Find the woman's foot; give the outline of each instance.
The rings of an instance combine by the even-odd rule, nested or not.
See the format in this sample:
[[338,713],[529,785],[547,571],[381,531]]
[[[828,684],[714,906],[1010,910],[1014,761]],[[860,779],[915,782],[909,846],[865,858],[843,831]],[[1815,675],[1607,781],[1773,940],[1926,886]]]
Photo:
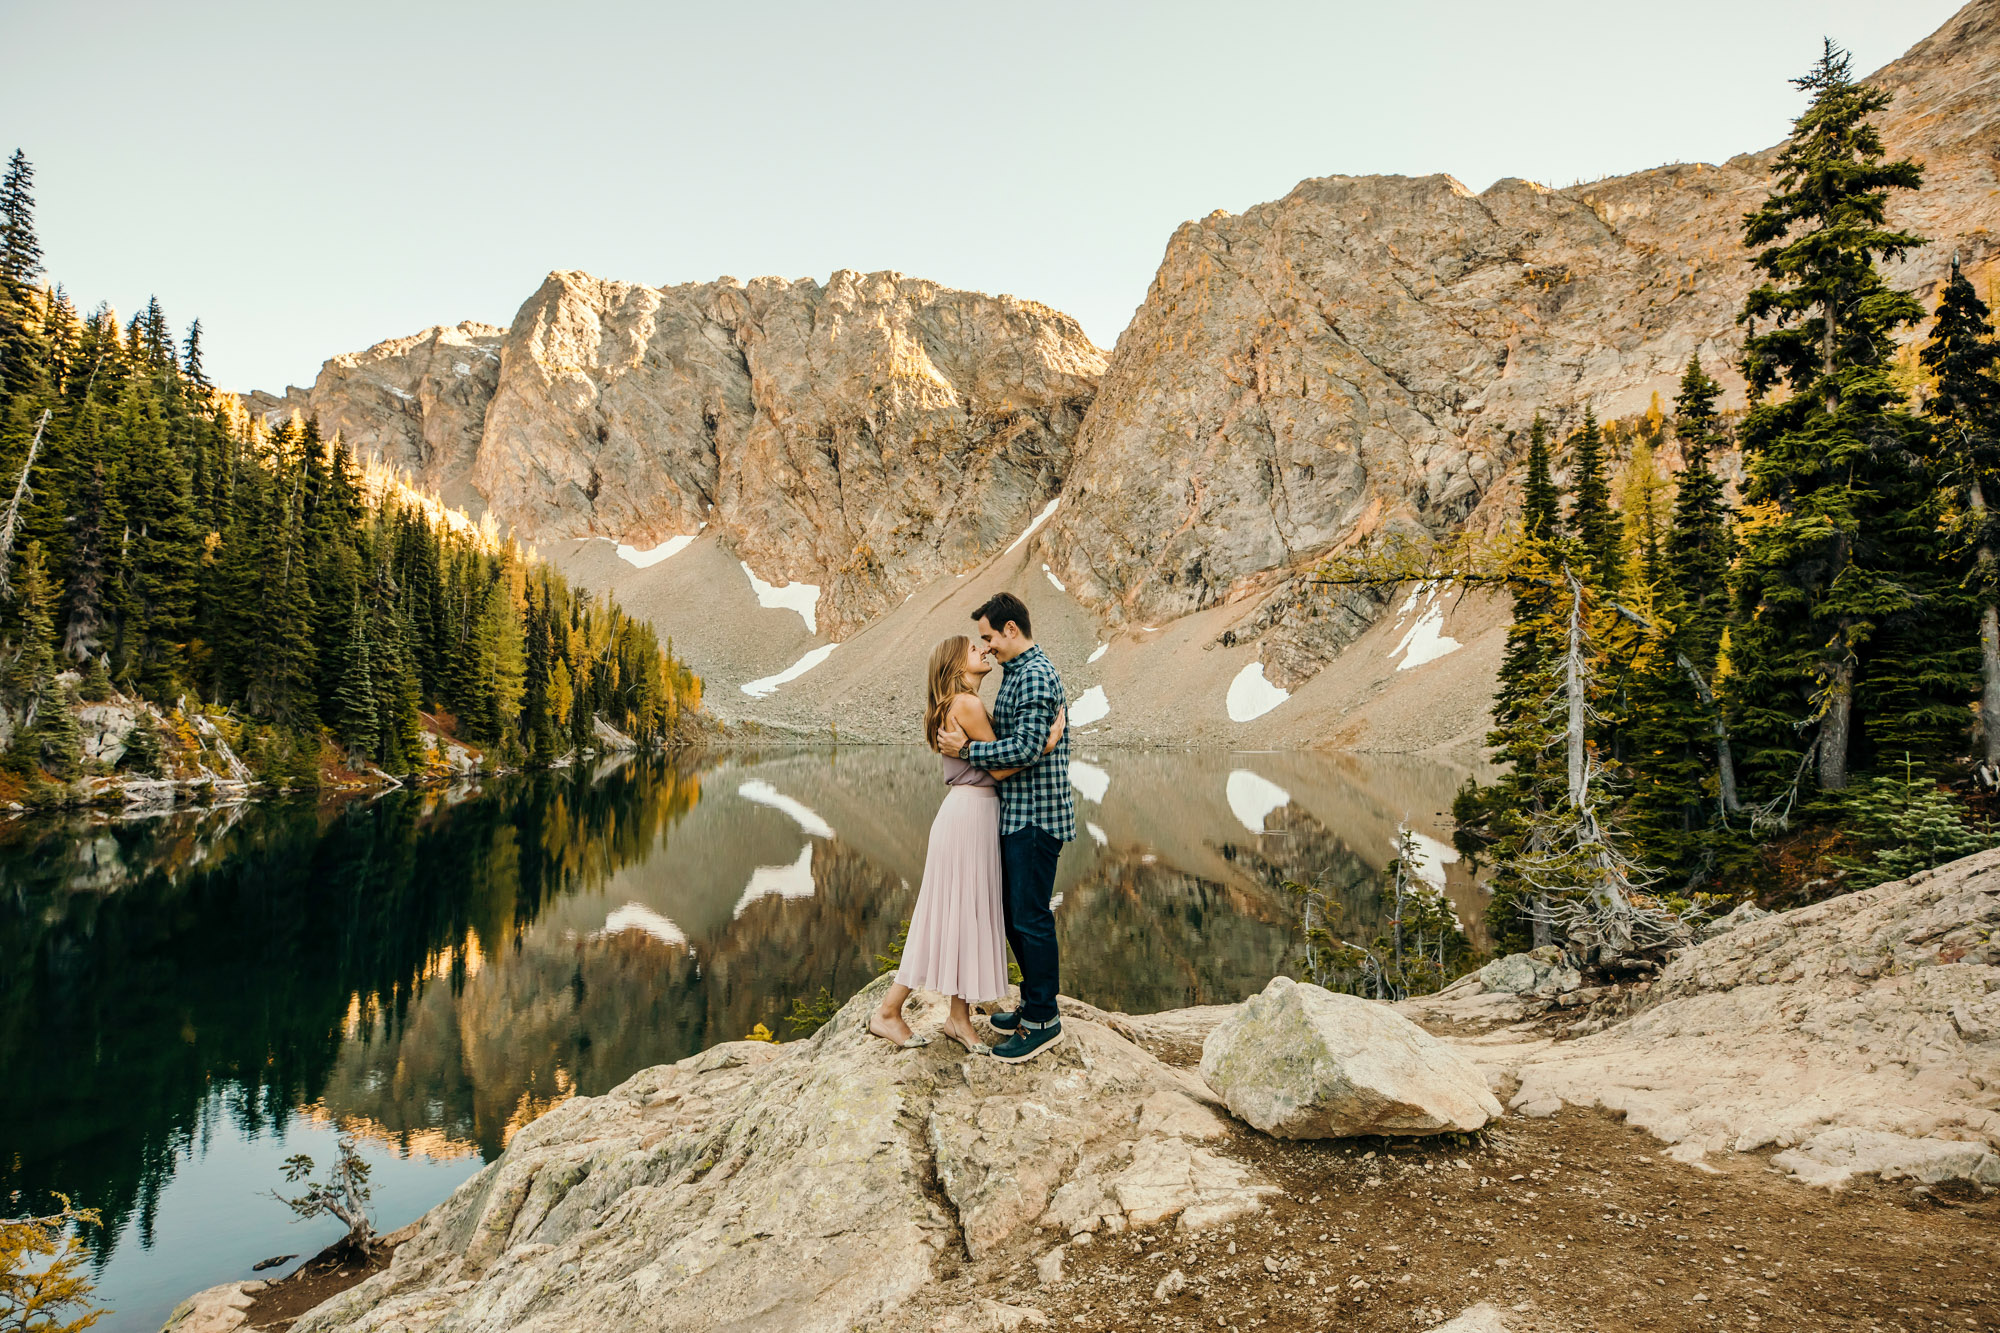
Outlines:
[[916,1036],[899,1013],[886,1015],[879,1011],[869,1020],[868,1029],[870,1033],[902,1049],[913,1049],[928,1044],[928,1038]]
[[944,1034],[958,1042],[970,1053],[976,1055],[991,1054],[991,1048],[981,1041],[978,1033],[969,1020],[949,1020],[941,1026]]

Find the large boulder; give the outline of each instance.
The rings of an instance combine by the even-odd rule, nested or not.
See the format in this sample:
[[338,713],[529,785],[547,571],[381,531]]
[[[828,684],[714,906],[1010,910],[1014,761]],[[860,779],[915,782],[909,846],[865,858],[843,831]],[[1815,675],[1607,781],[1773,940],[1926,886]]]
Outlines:
[[1488,992],[1519,995],[1527,994],[1545,998],[1579,989],[1582,984],[1582,976],[1565,958],[1561,951],[1550,945],[1524,953],[1508,955],[1490,962],[1476,975]]
[[233,1333],[247,1324],[246,1312],[256,1299],[255,1294],[270,1285],[260,1280],[228,1282],[199,1292],[180,1303],[170,1314],[160,1333]]
[[1283,1138],[1351,1137],[1365,1135],[1419,1135],[1479,1129],[1503,1111],[1479,1073],[1457,1053],[1390,1008],[1280,976],[1211,1033],[1204,1043],[1201,1074],[1237,1117],[1262,1131]]

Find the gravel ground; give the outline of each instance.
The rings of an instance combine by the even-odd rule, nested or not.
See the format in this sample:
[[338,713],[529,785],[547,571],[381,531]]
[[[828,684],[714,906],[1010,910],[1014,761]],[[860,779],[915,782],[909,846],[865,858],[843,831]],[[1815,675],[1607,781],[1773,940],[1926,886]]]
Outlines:
[[1251,1220],[1195,1236],[1166,1227],[1065,1247],[1061,1280],[1043,1288],[1026,1252],[963,1268],[940,1291],[940,1308],[980,1297],[1036,1308],[1058,1329],[1312,1330],[1429,1328],[1481,1301],[1508,1311],[1509,1328],[1523,1330],[1729,1330],[2000,1329],[2000,1203],[1975,1191],[1931,1190],[1871,1181],[1834,1194],[1790,1181],[1760,1154],[1742,1154],[1711,1174],[1664,1159],[1655,1140],[1604,1112],[1569,1110],[1545,1120],[1510,1119],[1480,1135],[1419,1142],[1280,1143],[1245,1132],[1227,1148],[1285,1187],[1288,1195]]

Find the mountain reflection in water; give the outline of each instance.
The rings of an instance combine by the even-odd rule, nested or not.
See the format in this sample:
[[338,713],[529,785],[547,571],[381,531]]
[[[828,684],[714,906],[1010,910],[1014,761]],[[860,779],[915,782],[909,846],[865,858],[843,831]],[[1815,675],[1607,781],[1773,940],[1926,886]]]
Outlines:
[[[861,748],[676,762],[652,759],[336,803],[278,802],[149,817],[14,821],[0,831],[0,1201],[7,1214],[46,1207],[53,1190],[104,1212],[100,1289],[120,1309],[101,1329],[159,1327],[161,1298],[242,1275],[258,1256],[312,1248],[262,1191],[279,1184],[274,1167],[221,1167],[295,1138],[321,1153],[337,1125],[368,1140],[381,1198],[412,1217],[501,1150],[516,1129],[565,1096],[605,1092],[637,1070],[743,1036],[760,1022],[782,1034],[792,998],[861,987],[911,911],[941,786],[935,757],[917,750]],[[1079,831],[1058,876],[1065,993],[1132,1013],[1243,998],[1296,958],[1289,879],[1321,879],[1346,905],[1345,934],[1364,937],[1382,916],[1378,877],[1405,819],[1434,853],[1429,869],[1476,927],[1480,893],[1450,856],[1443,812],[1465,771],[1438,763],[1320,755],[1084,751],[1076,770]],[[145,1286],[129,1276],[205,1209],[242,1217],[177,1258],[156,1255]]]

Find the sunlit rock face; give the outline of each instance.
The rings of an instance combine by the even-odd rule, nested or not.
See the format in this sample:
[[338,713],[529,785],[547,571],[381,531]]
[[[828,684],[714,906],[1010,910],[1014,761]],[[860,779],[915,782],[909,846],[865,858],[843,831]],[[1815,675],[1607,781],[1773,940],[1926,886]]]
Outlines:
[[311,390],[289,389],[283,397],[259,393],[246,396],[245,406],[268,417],[283,417],[295,410],[317,418],[324,434],[340,434],[356,457],[382,462],[407,474],[412,480],[463,504],[467,499],[463,485],[476,460],[488,406],[498,385],[503,328],[467,321],[455,326],[435,326],[412,336],[384,341],[362,352],[341,355],[326,362]]
[[[1740,221],[1768,192],[1775,148],[1717,165],[1677,164],[1560,190],[1507,178],[1476,194],[1447,175],[1309,178],[1279,201],[1186,223],[1174,235],[1143,304],[1119,340],[1082,432],[1049,540],[1063,582],[1115,622],[1153,623],[1239,597],[1284,598],[1283,577],[1334,547],[1381,530],[1431,531],[1507,513],[1515,500],[1506,478],[1525,448],[1524,429],[1538,409],[1571,426],[1587,405],[1608,419],[1671,401],[1680,371],[1694,354],[1740,398],[1738,312],[1752,281]],[[2000,76],[2000,3],[1978,0],[1873,79],[1897,95],[1879,121],[1888,149],[1926,162],[1925,190],[1896,200],[1893,217],[1935,241],[1892,268],[1891,279],[1929,300],[1955,249],[1983,289],[1994,273],[2000,211],[1991,146]],[[1274,639],[1299,637],[1280,623]]]
[[738,555],[766,581],[820,586],[820,630],[841,639],[925,582],[999,552],[1057,492],[1104,359],[1071,318],[1033,302],[955,290],[897,274],[838,271],[825,283],[764,278],[657,288],[570,272],[551,273],[504,334],[480,325],[433,331],[329,362],[311,392],[251,396],[252,411],[318,413],[324,430],[339,429],[358,453],[406,468],[453,499],[482,505],[527,539],[605,536],[644,550],[704,530],[730,539]]

